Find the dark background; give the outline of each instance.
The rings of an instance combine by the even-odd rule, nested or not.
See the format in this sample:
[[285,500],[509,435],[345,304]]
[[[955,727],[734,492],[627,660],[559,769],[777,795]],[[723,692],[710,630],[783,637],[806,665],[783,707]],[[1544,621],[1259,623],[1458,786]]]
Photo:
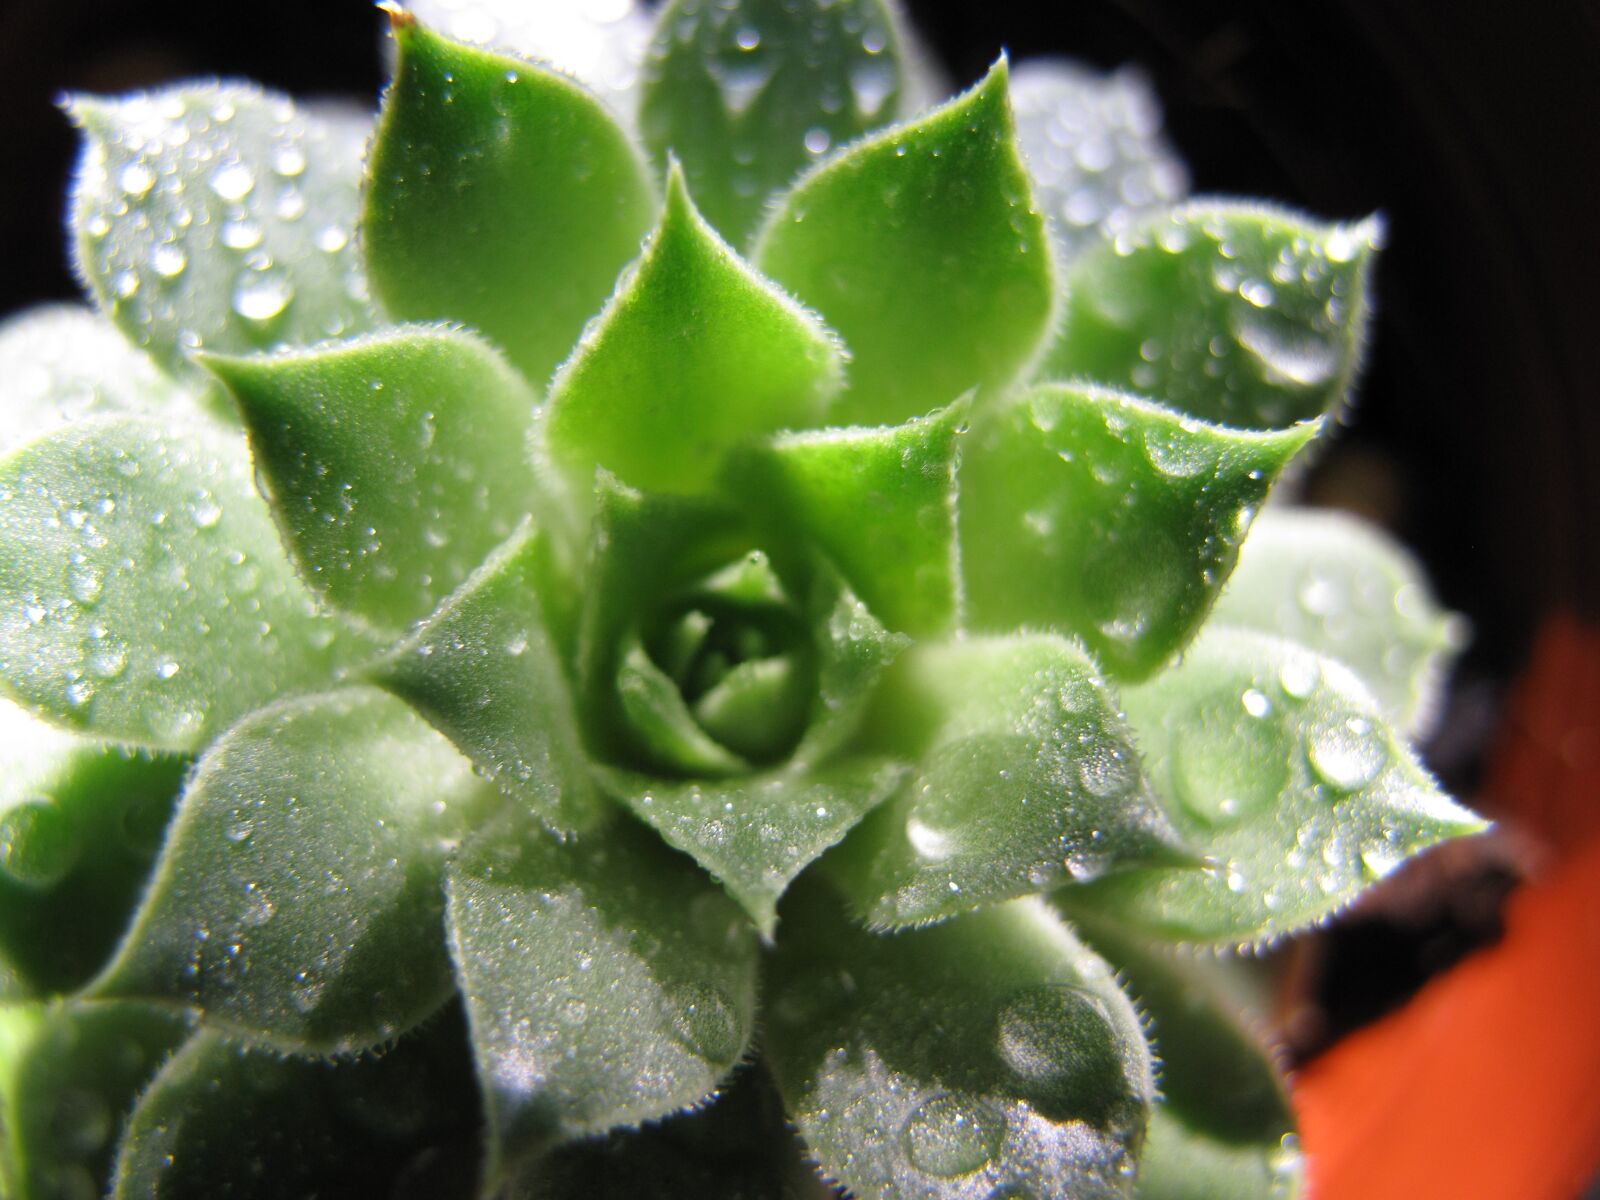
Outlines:
[[[1519,667],[1539,619],[1560,608],[1600,616],[1600,304],[1595,300],[1600,261],[1600,6],[1582,0],[1080,0],[1046,4],[909,1],[912,16],[959,84],[974,81],[1004,45],[1015,58],[1066,52],[1103,68],[1141,63],[1164,101],[1170,138],[1191,166],[1196,192],[1266,197],[1332,218],[1383,210],[1390,223],[1366,378],[1356,415],[1309,481],[1314,498],[1360,509],[1393,529],[1422,555],[1446,604],[1470,617],[1477,632],[1429,759],[1459,793],[1472,799],[1503,686]],[[263,5],[194,0],[0,0],[0,311],[74,293],[59,218],[75,140],[51,99],[64,89],[112,91],[194,75],[245,75],[294,93],[375,98],[382,82],[381,15],[362,0],[279,0]],[[1477,937],[1470,911],[1399,935],[1383,924],[1329,950],[1369,969],[1328,974],[1371,992],[1337,1000],[1343,1026],[1374,1012]]]

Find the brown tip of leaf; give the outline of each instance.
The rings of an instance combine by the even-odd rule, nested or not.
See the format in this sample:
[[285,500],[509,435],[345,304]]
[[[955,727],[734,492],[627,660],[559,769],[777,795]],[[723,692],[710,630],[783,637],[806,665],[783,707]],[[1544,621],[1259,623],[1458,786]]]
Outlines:
[[416,18],[412,13],[389,0],[384,0],[376,6],[387,14],[390,20],[390,29],[393,34],[397,35],[415,26]]

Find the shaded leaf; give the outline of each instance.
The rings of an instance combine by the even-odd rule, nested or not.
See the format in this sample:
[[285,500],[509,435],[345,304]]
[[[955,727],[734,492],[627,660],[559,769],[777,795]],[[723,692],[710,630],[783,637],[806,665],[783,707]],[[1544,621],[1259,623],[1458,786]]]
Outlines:
[[1352,668],[1380,701],[1388,718],[1414,734],[1429,727],[1450,660],[1466,638],[1463,620],[1438,608],[1419,566],[1407,551],[1374,527],[1336,512],[1274,507],[1264,511],[1242,547],[1237,567],[1215,610],[1213,619],[1293,639]]
[[864,424],[896,423],[949,403],[974,386],[1003,384],[1024,369],[1045,337],[1052,315],[1053,267],[1043,219],[1033,206],[1026,174],[1017,150],[1007,96],[1007,70],[1003,59],[979,85],[934,112],[860,142],[803,177],[784,198],[761,231],[754,257],[758,267],[813,307],[842,335],[853,357],[848,391],[837,407],[840,421]]
[[525,444],[535,398],[495,351],[471,333],[441,328],[390,329],[368,338],[266,357],[233,360],[208,355],[203,362],[227,385],[243,412],[259,473],[287,542],[309,584],[335,605],[382,629],[399,630],[428,615],[509,534],[532,504],[535,481]]
[[753,434],[818,424],[842,380],[842,356],[835,338],[809,314],[751,270],[722,242],[696,211],[676,167],[669,176],[665,209],[641,259],[629,272],[551,385],[545,438],[552,455],[586,484],[602,466],[633,486],[655,491],[694,492],[707,488],[722,452]]
[[203,756],[183,797],[149,892],[115,960],[91,987],[91,995],[157,1000],[196,1009],[207,1024],[287,1050],[305,1053],[345,1052],[379,1045],[436,1011],[451,991],[441,913],[440,870],[445,856],[490,807],[490,792],[453,748],[396,699],[371,689],[350,690],[278,704],[237,724]]
[[842,145],[898,116],[901,98],[900,35],[890,9],[880,0],[842,0],[826,5],[797,4],[776,0],[741,0],[733,5],[696,0],[672,0],[660,9],[645,66],[640,117],[642,135],[659,162],[676,153],[710,221],[731,243],[742,244],[765,211],[769,198],[830,148]]
[[358,332],[374,321],[354,237],[363,140],[346,124],[298,111],[287,97],[245,85],[200,82],[112,99],[76,97],[68,109],[86,137],[76,176],[71,214],[76,265],[99,305],[130,338],[170,371],[184,368],[187,355],[196,350],[235,353]]
[[402,13],[394,18],[399,55],[371,153],[362,220],[364,250],[375,291],[393,314],[406,319],[448,319],[473,325],[499,344],[534,386],[541,388],[607,295],[620,268],[635,255],[652,217],[652,197],[645,168],[623,133],[594,95],[552,71],[444,39]]
[[539,830],[514,839],[492,830],[449,868],[449,924],[458,977],[466,1002],[490,1129],[488,1178],[494,1183],[519,1160],[562,1141],[660,1117],[705,1099],[748,1047],[754,1022],[756,939],[736,907],[686,860],[663,848],[654,835],[621,821],[604,833],[566,844]]
[[1313,423],[1278,432],[1247,432],[1206,425],[1146,401],[1093,387],[1047,385],[1014,394],[984,413],[963,449],[961,511],[962,553],[971,625],[1005,632],[1022,625],[1043,626],[1080,636],[1114,676],[1140,679],[1158,668],[1194,636],[1228,576],[1256,511],[1285,465],[1318,431]]
[[0,462],[0,671],[12,696],[58,723],[125,743],[174,750],[197,749],[233,720],[283,693],[326,684],[337,668],[364,648],[361,639],[316,607],[285,556],[265,505],[252,488],[250,458],[239,436],[203,426],[176,429],[147,418],[106,417],[78,423],[20,448]]
[[1083,377],[1156,397],[1190,416],[1242,428],[1279,428],[1340,410],[1357,367],[1367,312],[1368,268],[1382,233],[1375,219],[1355,225],[1324,225],[1262,207],[1197,203],[1132,227],[1076,257],[1066,275],[1066,312],[1037,374],[1052,378]]
[[934,921],[989,903],[1175,856],[1172,831],[1147,787],[1129,732],[1091,659],[1079,648],[1051,635],[1021,635],[1004,638],[972,638],[915,647],[891,673],[871,716],[880,741],[917,764],[897,797],[867,820],[833,861],[833,875],[847,892],[857,913],[873,926],[890,928]]
[[930,929],[875,936],[852,925],[824,896],[797,896],[784,928],[793,931],[767,963],[767,1050],[791,1115],[823,1172],[862,1199],[1066,1194],[1091,1200],[1128,1196],[1153,1090],[1150,1059],[1136,1015],[1105,963],[1078,942],[1041,901],[1029,899],[971,914]]
[[1205,869],[1138,871],[1059,894],[1065,909],[1115,914],[1116,920],[1166,939],[1217,943],[1260,942],[1325,917],[1411,855],[1444,838],[1480,831],[1484,823],[1444,795],[1388,726],[1375,699],[1346,667],[1293,643],[1247,631],[1213,627],[1195,641],[1178,665],[1121,696],[1150,766],[1152,782],[1179,831],[1208,856]]

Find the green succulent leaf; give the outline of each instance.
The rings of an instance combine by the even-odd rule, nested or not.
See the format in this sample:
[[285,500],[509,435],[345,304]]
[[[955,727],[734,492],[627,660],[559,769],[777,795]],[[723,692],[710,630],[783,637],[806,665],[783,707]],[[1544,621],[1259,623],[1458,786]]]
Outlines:
[[804,176],[784,198],[761,232],[754,258],[758,267],[817,310],[843,336],[853,356],[848,390],[838,406],[841,419],[862,424],[896,423],[947,404],[976,385],[1002,385],[1031,362],[1053,319],[1054,274],[1044,220],[1033,205],[1027,176],[1017,149],[1007,95],[1007,67],[1002,59],[979,85],[930,114],[857,143]]
[[260,477],[303,577],[330,603],[380,629],[399,631],[426,616],[506,537],[533,503],[534,477],[525,443],[536,400],[522,380],[488,344],[469,332],[440,328],[403,328],[361,339],[257,358],[206,357],[203,362],[227,385],[244,415]]
[[1414,558],[1376,528],[1337,512],[1273,507],[1264,511],[1241,549],[1237,567],[1213,614],[1216,620],[1290,638],[1350,666],[1379,699],[1389,720],[1415,733],[1431,724],[1448,664],[1465,639],[1464,620],[1439,609]]
[[1284,1200],[1297,1194],[1301,1168],[1294,1117],[1285,1084],[1267,1047],[1234,995],[1238,963],[1204,958],[1151,945],[1126,931],[1100,922],[1079,931],[1113,965],[1144,1016],[1160,1062],[1161,1099],[1153,1113],[1149,1137],[1142,1156],[1136,1195],[1142,1200]]
[[551,385],[545,438],[552,456],[585,484],[601,466],[633,486],[655,491],[692,492],[706,489],[714,477],[712,467],[730,446],[760,432],[819,424],[841,382],[844,364],[837,341],[817,320],[748,268],[700,217],[685,187],[681,171],[672,168],[662,217],[644,252]]
[[592,782],[573,707],[571,687],[546,628],[539,602],[544,576],[543,537],[530,526],[524,526],[428,620],[367,673],[372,680],[409,703],[468,756],[479,773],[553,829],[568,833],[593,827],[609,809]]
[[1129,733],[1091,658],[1078,647],[1052,635],[1022,634],[1003,638],[972,638],[915,647],[891,672],[872,716],[879,738],[917,764],[902,790],[854,833],[834,862],[834,874],[859,915],[875,928],[892,928],[935,921],[983,905],[1175,856],[1172,830],[1147,786]]
[[459,1017],[437,1022],[381,1055],[334,1063],[280,1056],[269,1050],[236,1045],[210,1029],[194,1034],[160,1071],[133,1111],[117,1154],[112,1200],[210,1200],[221,1195],[261,1200],[301,1200],[314,1196],[425,1196],[442,1200],[470,1200],[475,1194],[474,1132],[479,1109]]
[[374,322],[354,236],[364,131],[297,110],[287,97],[239,84],[190,84],[114,99],[75,97],[68,108],[86,138],[76,175],[71,216],[76,267],[100,306],[129,338],[168,370],[181,371],[193,350],[238,353],[358,332]]
[[492,794],[453,747],[399,701],[374,689],[351,689],[287,702],[262,711],[235,726],[204,755],[186,789],[151,887],[116,958],[91,988],[91,995],[163,1001],[197,1010],[207,1024],[303,1054],[347,1052],[380,1045],[440,1008],[450,992],[439,880],[444,857],[490,808]]
[[490,1127],[489,1176],[492,1183],[523,1159],[563,1141],[657,1118],[705,1099],[746,1050],[753,1032],[757,955],[753,931],[734,905],[687,861],[630,822],[619,822],[604,833],[565,843],[543,831],[483,837],[449,868],[449,927],[459,981],[466,1003]]
[[826,6],[786,3],[781,0],[739,0],[731,5],[698,0],[672,0],[660,9],[645,67],[640,116],[641,133],[659,162],[675,154],[681,161],[710,221],[731,242],[741,245],[764,214],[769,198],[831,147],[842,145],[896,117],[903,87],[898,33],[891,10],[880,0],[842,0]]
[[251,487],[251,463],[242,437],[207,426],[171,427],[151,418],[103,417],[62,428],[0,459],[0,677],[13,697],[59,724],[128,744],[179,751],[197,749],[233,720],[281,694],[323,685],[364,643],[347,628],[317,609],[282,550],[266,506]]
[[770,509],[781,537],[819,546],[875,615],[892,628],[923,637],[948,631],[960,616],[962,595],[956,527],[956,473],[967,405],[957,404],[924,418],[888,428],[846,428],[782,434],[749,451],[729,469],[726,492]]
[[68,1004],[0,1006],[0,1188],[8,1200],[64,1200],[105,1195],[117,1130],[136,1096],[167,1053],[183,1039],[184,1024],[174,1016],[137,1004]]
[[1024,625],[1049,627],[1081,637],[1114,676],[1131,679],[1146,677],[1186,644],[1205,619],[1234,563],[1258,507],[1284,466],[1318,432],[1315,423],[1266,433],[1209,426],[1144,400],[1091,386],[1045,385],[1013,394],[983,414],[963,450],[960,520],[969,624],[998,632]]
[[183,758],[153,758],[130,754],[53,728],[0,700],[0,761],[6,765],[0,781],[0,997],[6,1000],[73,990],[87,981],[105,961],[121,935],[159,847],[159,840],[188,763]]
[[1148,1051],[1135,1013],[1105,963],[1080,943],[1041,901],[1029,899],[970,914],[931,929],[876,936],[853,925],[822,896],[798,897],[784,927],[792,930],[769,961],[763,985],[768,999],[767,1050],[791,1115],[824,1173],[864,1200],[1065,1194],[1092,1200],[1128,1196],[1154,1088]]
[[100,415],[158,415],[175,422],[193,418],[193,402],[187,390],[162,373],[102,315],[80,305],[57,304],[34,308],[0,324],[0,455],[47,431]]
[[1182,200],[1188,189],[1187,170],[1162,135],[1159,102],[1141,72],[1127,67],[1105,76],[1065,59],[1025,60],[1013,72],[1010,89],[1019,140],[1041,210],[1048,216],[1062,260],[1069,260],[1104,236],[1109,238],[1139,219]]
[[1165,939],[1213,943],[1258,943],[1324,918],[1409,856],[1440,840],[1482,830],[1483,822],[1445,796],[1387,724],[1377,701],[1346,666],[1293,643],[1243,630],[1211,627],[1191,646],[1178,665],[1122,696],[1151,770],[1152,783],[1180,832],[1208,855],[1205,869],[1136,871],[1059,894],[1067,911],[1100,912]]
[[610,291],[619,269],[635,255],[652,219],[653,201],[646,167],[600,101],[573,81],[548,70],[442,38],[404,13],[394,17],[399,59],[373,144],[364,199],[363,244],[374,289],[392,314],[408,320],[461,320],[493,338],[535,386],[542,386]]
[[1196,203],[1127,229],[1075,258],[1066,276],[1067,301],[1062,323],[1038,373],[1053,378],[1085,377],[1149,395],[1199,419],[1245,428],[1279,428],[1341,410],[1359,361],[1366,319],[1369,266],[1382,234],[1375,218],[1355,225],[1325,225],[1261,207]]

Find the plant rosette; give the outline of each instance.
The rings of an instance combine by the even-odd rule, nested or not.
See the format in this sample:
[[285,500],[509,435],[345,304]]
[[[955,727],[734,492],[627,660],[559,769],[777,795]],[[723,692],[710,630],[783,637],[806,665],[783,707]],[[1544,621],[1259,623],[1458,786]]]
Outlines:
[[[1403,738],[1425,715],[1453,634],[1404,553],[1356,521],[1266,503],[1276,480],[1343,412],[1358,363],[1377,224],[1326,224],[1260,206],[1191,201],[1139,81],[1005,60],[943,104],[894,12],[876,1],[669,3],[653,18],[562,23],[442,0],[393,13],[394,75],[375,123],[228,82],[69,102],[85,143],[70,203],[75,259],[93,306],[35,310],[0,330],[0,719],[0,1184],[7,1196],[568,1195],[627,1179],[655,1194],[776,1194],[815,1173],[863,1197],[1290,1195],[1300,1171],[1284,1089],[1220,962],[1175,947],[1253,947],[1325,919],[1413,852],[1481,825],[1439,791]],[[540,62],[583,44],[601,66],[587,84]]]

